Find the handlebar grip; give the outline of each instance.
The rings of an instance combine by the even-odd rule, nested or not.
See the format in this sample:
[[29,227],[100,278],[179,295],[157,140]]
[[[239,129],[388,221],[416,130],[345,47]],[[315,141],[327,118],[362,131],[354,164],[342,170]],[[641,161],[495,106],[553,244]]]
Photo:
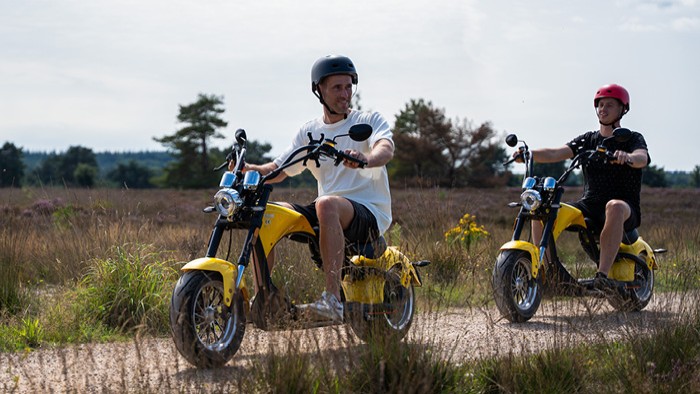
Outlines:
[[336,160],[336,165],[340,164],[341,160],[346,160],[357,163],[360,168],[365,168],[366,164],[368,163],[364,161],[351,156],[342,151],[337,151],[336,156],[338,160]]
[[503,166],[506,166],[516,161],[517,159],[522,158],[523,158],[524,154],[523,156],[524,149],[522,147],[518,149],[518,154],[513,157],[509,160],[503,163]]

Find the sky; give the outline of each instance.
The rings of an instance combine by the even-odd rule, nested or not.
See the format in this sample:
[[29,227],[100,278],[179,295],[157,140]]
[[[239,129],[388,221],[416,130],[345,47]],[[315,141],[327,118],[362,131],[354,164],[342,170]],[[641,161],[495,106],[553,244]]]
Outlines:
[[179,106],[194,103],[199,93],[223,97],[227,127],[220,131],[227,137],[214,143],[221,147],[231,146],[235,129],[245,128],[250,139],[271,143],[273,156],[282,152],[302,123],[321,115],[321,106],[310,90],[310,70],[314,60],[329,53],[350,56],[358,71],[362,109],[379,111],[393,125],[395,117],[411,99],[423,99],[443,110],[448,118],[470,121],[475,127],[488,121],[499,134],[515,133],[532,148],[561,146],[580,133],[598,128],[592,98],[601,85],[618,82],[629,90],[631,109],[621,124],[644,135],[654,164],[667,170],[691,171],[700,161],[697,150],[700,121],[700,0],[518,1],[494,0],[353,0],[253,1],[207,0],[0,0],[0,143],[11,142],[26,151],[64,151],[75,144],[100,151],[165,150],[154,138],[172,134],[184,125],[177,122]]

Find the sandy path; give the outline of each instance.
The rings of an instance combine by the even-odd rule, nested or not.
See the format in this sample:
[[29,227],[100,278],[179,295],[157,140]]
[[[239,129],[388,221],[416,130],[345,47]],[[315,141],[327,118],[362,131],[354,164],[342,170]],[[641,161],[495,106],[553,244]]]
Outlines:
[[[249,325],[239,353],[223,368],[215,370],[197,370],[186,362],[177,352],[170,338],[141,338],[125,343],[77,345],[58,349],[40,349],[24,354],[0,354],[0,391],[28,393],[43,392],[146,392],[236,390],[237,374],[250,373],[250,369],[258,367],[270,353],[283,354],[289,351],[327,354],[352,351],[361,344],[346,326],[321,328],[297,331],[264,332]],[[407,342],[428,344],[442,351],[444,356],[457,363],[472,358],[540,350],[544,347],[568,346],[582,342],[607,340],[648,333],[661,323],[675,320],[697,305],[698,294],[684,296],[657,295],[643,312],[628,314],[615,312],[602,300],[587,298],[568,300],[555,299],[544,302],[533,319],[526,324],[513,324],[498,319],[498,313],[492,309],[448,309],[447,312],[417,314]]]

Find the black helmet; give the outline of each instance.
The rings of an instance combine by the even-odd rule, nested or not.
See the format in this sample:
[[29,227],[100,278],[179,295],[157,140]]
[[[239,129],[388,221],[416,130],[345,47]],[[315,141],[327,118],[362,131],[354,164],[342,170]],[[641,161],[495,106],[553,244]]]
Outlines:
[[337,55],[327,55],[327,56],[320,58],[313,64],[311,73],[312,85],[312,92],[316,93],[318,85],[327,76],[339,74],[346,74],[351,76],[353,85],[358,83],[358,76],[354,64],[348,57]]

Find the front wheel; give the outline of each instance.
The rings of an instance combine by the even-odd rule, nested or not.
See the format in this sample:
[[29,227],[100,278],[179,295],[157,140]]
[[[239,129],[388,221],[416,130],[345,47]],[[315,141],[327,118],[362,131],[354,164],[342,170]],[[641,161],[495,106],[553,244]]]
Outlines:
[[502,316],[511,322],[524,322],[530,319],[536,312],[540,304],[542,296],[538,279],[532,277],[532,261],[529,253],[521,250],[505,250],[499,254],[494,268],[492,281],[495,302]]
[[412,284],[405,288],[401,283],[399,274],[394,269],[387,273],[384,288],[384,307],[379,310],[374,305],[360,304],[354,304],[348,314],[347,318],[354,333],[362,340],[366,342],[374,338],[381,338],[391,337],[397,340],[403,339],[411,326],[415,310],[415,292]]
[[179,279],[173,292],[170,309],[170,321],[173,338],[176,346],[181,355],[190,363],[201,368],[209,368],[222,366],[231,359],[240,347],[245,331],[245,316],[243,306],[243,298],[238,291],[232,301],[232,308],[227,307],[224,303],[223,283],[219,273],[207,271],[188,271]]

